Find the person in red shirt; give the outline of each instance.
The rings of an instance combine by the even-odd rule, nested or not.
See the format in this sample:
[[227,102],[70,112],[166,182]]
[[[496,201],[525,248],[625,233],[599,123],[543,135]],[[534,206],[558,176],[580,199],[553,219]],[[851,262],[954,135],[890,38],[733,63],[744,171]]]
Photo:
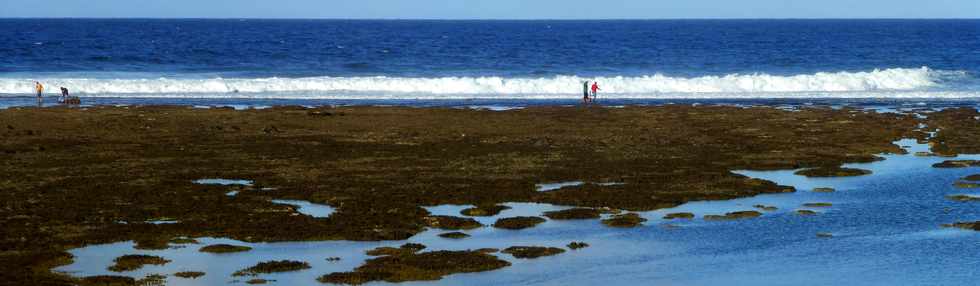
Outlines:
[[598,85],[598,82],[594,82],[592,86],[591,87],[592,102],[595,102],[598,90],[601,90]]

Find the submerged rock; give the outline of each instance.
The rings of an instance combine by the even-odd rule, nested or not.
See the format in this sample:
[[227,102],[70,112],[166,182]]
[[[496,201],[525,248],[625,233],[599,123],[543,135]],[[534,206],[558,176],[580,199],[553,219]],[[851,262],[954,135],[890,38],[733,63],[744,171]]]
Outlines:
[[280,260],[278,261],[273,261],[261,262],[253,266],[235,272],[231,276],[255,276],[261,274],[297,271],[312,268],[307,262],[286,260]]
[[171,261],[158,256],[146,255],[124,255],[114,259],[115,264],[106,268],[110,271],[117,272],[131,271],[139,269],[146,265],[163,265],[169,263]]
[[647,220],[636,213],[627,213],[623,214],[615,215],[610,218],[602,220],[602,223],[606,225],[611,227],[624,228],[628,228],[635,227],[640,225]]
[[975,167],[980,166],[980,161],[974,160],[949,160],[931,165],[935,168],[960,168]]
[[575,250],[588,247],[590,245],[584,242],[572,242],[567,245],[566,245],[569,249],[574,250]]
[[348,284],[357,285],[375,281],[384,281],[393,283],[411,281],[426,281],[439,280],[444,276],[456,273],[468,273],[488,271],[510,266],[511,264],[494,256],[478,251],[437,251],[415,254],[415,253],[396,256],[385,256],[367,260],[364,264],[358,267],[351,272],[337,272],[321,276],[317,280],[322,283]]
[[469,237],[470,235],[460,232],[449,232],[447,233],[443,233],[438,235],[443,238],[454,239],[461,239]]
[[213,253],[229,253],[249,251],[253,248],[250,247],[225,244],[217,244],[213,245],[209,245],[201,248],[200,247],[199,252]]
[[965,229],[970,230],[980,231],[980,221],[975,221],[977,222],[959,222],[951,224],[944,224],[943,227],[949,227]]
[[980,201],[980,197],[971,195],[959,194],[955,195],[951,195],[945,196],[949,199],[954,201],[965,202],[976,201]]
[[599,208],[598,211],[601,214],[620,214],[624,211],[623,210],[615,208],[605,207],[601,207],[603,208]]
[[725,217],[733,218],[736,219],[751,218],[762,216],[762,213],[755,211],[740,211],[738,212],[733,212],[727,213],[726,212]]
[[758,217],[762,215],[762,213],[755,211],[738,211],[736,212],[730,212],[723,215],[705,215],[703,218],[710,221],[727,220],[732,220],[752,218]]
[[516,258],[523,259],[531,259],[546,256],[550,256],[560,254],[566,251],[560,248],[550,247],[520,246],[514,246],[505,249],[500,252],[510,254]]
[[466,218],[451,216],[429,216],[424,218],[426,224],[430,227],[451,230],[462,230],[478,228],[484,226],[480,223],[472,218]]
[[595,219],[600,217],[600,211],[595,209],[587,208],[572,208],[572,209],[544,212],[544,216],[554,220],[568,220],[591,219]]
[[251,279],[245,282],[247,284],[257,285],[260,284],[266,284],[271,281],[275,281],[273,280],[269,280],[257,278],[255,279]]
[[860,176],[867,175],[872,173],[872,171],[868,170],[852,168],[832,167],[820,167],[816,168],[801,170],[796,172],[794,174],[809,177],[845,177]]
[[397,248],[391,247],[380,247],[370,250],[366,251],[366,254],[370,256],[380,256],[399,255],[410,254],[418,252],[426,248],[426,246],[421,244],[411,243],[407,243]]
[[147,238],[145,239],[138,239],[134,241],[135,245],[134,244],[134,249],[145,250],[163,250],[169,248],[169,240],[164,238]]
[[511,217],[509,218],[502,218],[497,220],[493,225],[496,228],[515,230],[530,228],[535,226],[546,221],[545,219],[538,217]]
[[665,219],[692,219],[696,216],[692,213],[688,212],[680,212],[678,213],[671,213],[667,214],[662,218]]
[[806,207],[831,207],[834,205],[831,203],[825,203],[819,202],[821,203],[804,203],[803,206]]
[[834,188],[824,187],[820,188],[815,188],[812,190],[813,192],[824,193],[831,193],[836,191]]
[[205,275],[205,272],[193,271],[181,271],[183,272],[178,272],[174,274],[174,276],[182,278],[195,279],[197,278]]
[[403,249],[413,250],[417,252],[423,250],[427,248],[425,245],[417,243],[406,243],[399,247]]
[[959,181],[954,183],[954,186],[958,188],[980,188],[980,182],[973,182]]
[[155,286],[159,285],[161,286],[166,285],[166,276],[159,274],[150,274],[143,278],[136,281],[136,285],[147,286]]
[[460,211],[461,214],[467,216],[477,216],[481,217],[486,216],[494,216],[505,210],[512,208],[508,206],[498,205],[483,205],[481,206],[477,206],[472,208],[468,208]]
[[174,238],[169,241],[170,243],[175,244],[196,244],[200,243],[196,240],[192,238],[186,238],[183,237],[179,238]]
[[778,208],[774,206],[770,206],[758,204],[759,205],[755,205],[752,207],[765,211],[774,211],[778,210]]
[[970,175],[963,178],[963,180],[968,181],[976,182],[980,182],[980,174],[973,174],[975,175]]
[[703,218],[705,220],[711,221],[724,220],[726,219],[725,216],[721,215],[704,215]]
[[817,213],[817,212],[810,210],[797,210],[796,213],[800,215],[809,216],[818,214]]
[[481,249],[477,249],[476,251],[489,254],[491,253],[495,253],[499,252],[499,249],[495,248],[479,248]]

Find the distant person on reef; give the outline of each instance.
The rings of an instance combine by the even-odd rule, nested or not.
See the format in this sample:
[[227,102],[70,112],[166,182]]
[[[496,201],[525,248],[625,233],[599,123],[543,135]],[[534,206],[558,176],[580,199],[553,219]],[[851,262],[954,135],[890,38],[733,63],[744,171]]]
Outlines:
[[597,93],[598,90],[602,90],[599,87],[597,82],[594,82],[592,86],[591,87],[591,97],[592,95],[591,102],[593,102],[594,103],[596,99]]
[[66,103],[69,97],[69,93],[68,89],[64,87],[60,87],[61,91],[61,97],[60,102],[65,103]]
[[583,103],[587,104],[590,102],[589,85],[589,81],[584,81],[583,84]]
[[42,97],[44,89],[44,87],[39,81],[35,81],[35,86],[37,97],[38,104],[41,105],[42,103]]

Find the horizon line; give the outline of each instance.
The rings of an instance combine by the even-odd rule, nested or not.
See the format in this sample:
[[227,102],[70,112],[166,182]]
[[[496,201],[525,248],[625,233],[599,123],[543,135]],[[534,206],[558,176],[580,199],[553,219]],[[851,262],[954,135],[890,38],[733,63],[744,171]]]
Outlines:
[[666,21],[691,20],[695,21],[704,20],[827,20],[980,20],[980,17],[976,18],[916,18],[894,17],[859,17],[851,18],[793,17],[779,18],[771,17],[749,18],[729,18],[725,17],[707,18],[333,18],[329,17],[319,18],[313,18],[265,17],[93,17],[84,16],[80,17],[0,17],[0,19],[7,20],[35,19],[40,20],[68,20],[72,19],[91,20],[335,20],[358,21]]

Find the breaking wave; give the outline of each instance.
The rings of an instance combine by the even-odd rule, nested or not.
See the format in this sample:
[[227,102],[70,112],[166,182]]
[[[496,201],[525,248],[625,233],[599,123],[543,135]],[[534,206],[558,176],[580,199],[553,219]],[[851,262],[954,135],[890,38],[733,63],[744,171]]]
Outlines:
[[[965,72],[940,71],[923,67],[885,69],[862,72],[839,72],[784,76],[764,74],[737,74],[686,78],[661,75],[630,77],[600,77],[558,76],[541,78],[466,77],[416,78],[394,77],[317,77],[295,78],[151,78],[125,79],[85,78],[39,78],[54,94],[59,86],[68,87],[73,93],[91,96],[116,96],[226,98],[403,98],[556,98],[581,94],[583,81],[598,81],[604,97],[615,98],[701,97],[783,97],[779,94],[848,93],[864,92],[868,94],[883,92],[896,92],[921,93],[951,78],[967,76]],[[0,78],[0,94],[24,95],[32,92],[34,79],[20,78]]]

